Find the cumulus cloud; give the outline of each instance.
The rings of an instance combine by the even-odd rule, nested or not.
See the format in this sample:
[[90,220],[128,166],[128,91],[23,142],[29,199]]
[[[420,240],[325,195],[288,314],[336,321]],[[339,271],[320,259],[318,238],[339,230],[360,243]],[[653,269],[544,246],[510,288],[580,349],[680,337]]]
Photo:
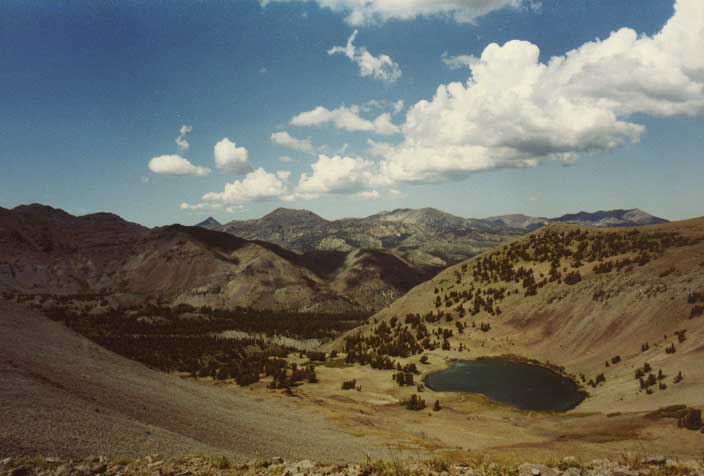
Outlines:
[[179,131],[179,136],[174,140],[177,145],[179,153],[184,153],[188,151],[190,147],[189,143],[186,139],[187,134],[192,131],[192,127],[187,125],[182,125]]
[[[350,24],[356,26],[366,25],[393,20],[410,20],[423,16],[439,16],[448,17],[459,23],[467,23],[496,10],[507,7],[517,7],[524,3],[520,0],[403,0],[315,0],[320,6],[346,15],[346,21]],[[260,4],[264,6],[274,2],[305,1],[308,0],[260,0]],[[535,0],[529,0],[528,5],[536,4]]]
[[402,73],[400,66],[389,56],[385,54],[377,56],[372,55],[365,47],[358,47],[353,44],[358,34],[356,29],[348,39],[345,46],[336,46],[328,50],[328,55],[342,54],[358,66],[361,77],[369,77],[389,83],[394,83],[401,77]]
[[[152,157],[148,163],[148,167],[154,174],[177,176],[207,176],[212,172],[209,168],[195,165],[181,155],[189,149],[190,145],[186,139],[186,135],[192,130],[192,126],[182,125],[179,131],[179,135],[175,140],[180,154],[168,154]],[[149,178],[141,180],[146,184]]]
[[[529,168],[549,159],[569,166],[582,155],[612,150],[640,140],[647,128],[639,121],[643,117],[704,116],[704,3],[700,0],[676,0],[674,14],[658,33],[648,37],[626,27],[541,63],[538,46],[517,40],[487,46],[479,58],[464,58],[453,63],[465,65],[470,73],[467,81],[440,85],[431,99],[420,101],[410,107],[400,128],[402,139],[397,143],[369,142],[369,153],[375,160],[356,157],[320,155],[308,173],[302,174],[293,192],[283,199],[305,199],[331,193],[361,194],[386,189],[389,196],[402,183],[421,183],[463,179],[470,173],[501,168]],[[291,125],[307,126],[330,123],[342,129],[371,131],[371,120],[360,117],[358,108],[339,108],[331,111],[320,107],[292,118]]]
[[450,69],[455,70],[469,68],[480,60],[476,56],[463,54],[464,55],[451,56],[446,52],[441,55],[442,62]]
[[388,184],[386,178],[377,176],[378,171],[377,166],[373,161],[354,157],[333,156],[331,157],[321,154],[316,162],[311,165],[312,173],[302,173],[295,192],[307,194],[342,193],[356,192],[369,187],[378,185],[382,186]]
[[216,143],[213,150],[214,158],[216,166],[221,171],[234,174],[239,175],[249,172],[251,168],[248,162],[248,152],[246,148],[242,147],[238,147],[236,143],[227,138],[224,138]]
[[287,193],[288,189],[285,182],[288,178],[287,172],[279,172],[275,174],[269,173],[262,168],[258,168],[245,176],[242,180],[238,180],[226,184],[222,192],[213,192],[203,195],[202,200],[205,202],[218,202],[226,204],[241,204],[249,202],[267,200],[279,198]]
[[300,139],[293,136],[286,131],[280,131],[272,134],[270,138],[273,143],[280,146],[294,150],[307,153],[313,153],[315,149],[310,139]]
[[206,167],[193,165],[190,161],[176,154],[156,156],[149,161],[148,166],[150,170],[154,173],[162,175],[181,176],[206,176],[210,174],[211,170]]
[[372,151],[381,156],[380,173],[396,182],[432,181],[462,178],[467,173],[505,167],[533,167],[546,159],[554,159],[566,164],[572,163],[579,154],[610,150],[639,140],[646,128],[637,122],[636,115],[663,117],[704,115],[704,3],[699,0],[678,0],[675,4],[675,14],[655,36],[640,36],[632,29],[624,28],[614,32],[606,39],[589,42],[576,49],[541,64],[537,46],[525,41],[509,41],[503,45],[493,44],[487,46],[478,61],[470,65],[471,75],[466,83],[453,83],[440,86],[432,99],[418,102],[408,112],[403,127],[404,139],[399,145],[373,144]]
[[339,129],[349,131],[360,131],[371,132],[382,135],[391,135],[399,132],[399,127],[393,124],[390,113],[383,113],[372,120],[365,119],[360,116],[360,110],[359,106],[353,105],[349,107],[341,106],[332,110],[319,106],[312,110],[301,113],[293,117],[290,121],[290,125],[303,127],[310,126],[318,126],[330,123]]

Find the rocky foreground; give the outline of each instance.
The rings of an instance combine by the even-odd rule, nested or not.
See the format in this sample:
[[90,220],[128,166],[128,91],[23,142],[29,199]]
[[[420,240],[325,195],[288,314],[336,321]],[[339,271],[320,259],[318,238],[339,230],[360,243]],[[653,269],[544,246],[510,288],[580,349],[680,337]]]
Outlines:
[[370,460],[363,464],[325,465],[306,460],[300,461],[286,461],[280,458],[240,463],[231,462],[226,457],[188,457],[180,459],[168,460],[152,455],[136,460],[110,460],[103,457],[90,457],[84,460],[66,459],[54,457],[11,457],[0,459],[0,475],[15,476],[92,476],[96,475],[193,476],[219,475],[276,476],[598,476],[673,476],[677,475],[704,476],[704,459],[694,460],[675,460],[660,456],[641,457],[637,455],[625,454],[617,460],[599,459],[588,462],[571,457],[545,464],[501,464],[483,461],[476,461],[468,463],[450,463],[439,458],[422,462],[397,460],[390,461]]

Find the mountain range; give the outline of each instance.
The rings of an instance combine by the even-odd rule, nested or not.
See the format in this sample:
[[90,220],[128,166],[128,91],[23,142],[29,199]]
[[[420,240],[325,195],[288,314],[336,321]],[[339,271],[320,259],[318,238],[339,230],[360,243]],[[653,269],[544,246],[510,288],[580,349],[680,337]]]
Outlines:
[[417,284],[429,278],[429,274],[394,254],[383,250],[317,250],[299,254],[267,242],[243,239],[223,232],[177,225],[149,229],[109,214],[74,216],[60,210],[41,205],[28,205],[9,210],[0,208],[0,289],[32,293],[65,294],[103,293],[117,304],[156,300],[168,303],[225,308],[241,307],[302,312],[371,312],[388,304]]
[[556,218],[535,217],[519,214],[513,214],[486,218],[490,221],[503,224],[510,227],[529,230],[533,230],[551,223],[569,223],[595,227],[616,227],[639,226],[659,224],[668,222],[668,220],[654,216],[640,209],[619,209],[614,210],[591,212],[581,212],[570,214],[566,214]]
[[363,218],[348,218],[336,220],[327,220],[310,211],[279,208],[258,219],[235,221],[222,224],[211,217],[196,226],[222,231],[248,239],[262,240],[274,243],[300,253],[318,250],[334,250],[347,252],[353,249],[382,249],[392,251],[418,266],[437,270],[464,260],[526,233],[551,223],[572,223],[590,226],[637,226],[668,222],[638,209],[626,210],[600,211],[592,213],[582,212],[550,219],[516,214],[491,217],[483,219],[463,218],[432,208],[385,211]]
[[[510,448],[532,453],[538,448],[589,455],[591,451],[660,450],[662,441],[685,454],[701,450],[701,433],[682,430],[653,410],[688,411],[702,407],[704,319],[704,219],[639,227],[590,227],[569,223],[551,223],[531,232],[518,226],[531,220],[513,216],[486,228],[513,232],[509,241],[430,276],[391,249],[368,249],[292,251],[279,245],[206,228],[223,226],[211,219],[201,227],[173,225],[150,229],[106,213],[77,216],[41,204],[0,210],[0,378],[0,401],[6,402],[6,436],[0,447],[9,454],[40,452],[65,455],[105,453],[142,454],[143,450],[163,454],[225,452],[237,457],[291,453],[311,457],[368,456],[373,451],[426,448],[435,455],[441,448],[495,455]],[[498,357],[515,361],[529,359],[578,384],[589,395],[577,408],[564,414],[523,412],[491,401],[480,395],[438,391],[417,385],[429,374],[447,369],[448,362]],[[242,324],[240,312],[218,313],[239,306],[261,309],[330,313],[371,315],[363,325],[327,335],[308,354],[298,351],[280,355],[274,334],[252,342],[245,328],[228,337],[210,335],[225,321]],[[375,222],[449,236],[470,225],[478,227],[501,218],[474,222],[435,211],[406,210],[375,214]],[[244,386],[218,369],[225,358],[237,369],[251,365],[263,350],[266,361],[290,365],[290,372],[312,365],[315,377],[283,390],[265,367],[256,382]],[[310,212],[277,211],[284,230],[306,231],[299,223],[327,221]],[[409,412],[412,395],[437,404],[423,412]],[[162,368],[152,362],[170,356],[184,365]],[[399,368],[412,375],[412,385],[398,383]],[[307,317],[286,314],[281,321],[291,326]],[[254,319],[265,321],[275,313],[259,313]],[[197,360],[194,369],[186,366],[193,354]],[[211,307],[207,311],[177,304]],[[336,319],[327,314],[318,322]]]
[[[148,301],[229,309],[237,307],[298,312],[344,313],[349,312],[371,313],[379,310],[447,266],[514,239],[543,224],[540,219],[518,218],[514,215],[484,219],[461,218],[435,209],[400,209],[363,218],[327,220],[307,210],[278,209],[257,220],[233,221],[223,225],[211,218],[194,227],[174,225],[150,229],[107,212],[78,216],[44,205],[21,205],[11,210],[0,208],[0,289],[24,292],[68,295],[94,293],[108,295],[114,305]],[[582,213],[546,221],[576,221],[580,223],[642,224],[663,221],[638,210]]]

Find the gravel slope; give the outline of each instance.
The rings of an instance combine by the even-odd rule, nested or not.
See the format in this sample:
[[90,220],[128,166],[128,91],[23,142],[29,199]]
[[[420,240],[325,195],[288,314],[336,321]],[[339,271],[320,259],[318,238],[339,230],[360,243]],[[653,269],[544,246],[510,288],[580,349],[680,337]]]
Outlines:
[[141,456],[151,453],[170,455],[201,453],[217,453],[239,458],[279,456],[334,461],[363,459],[366,454],[380,454],[384,450],[373,441],[348,435],[321,418],[288,405],[276,405],[157,372],[107,351],[58,324],[20,306],[0,301],[0,454],[47,454],[76,457],[98,454],[110,456]]

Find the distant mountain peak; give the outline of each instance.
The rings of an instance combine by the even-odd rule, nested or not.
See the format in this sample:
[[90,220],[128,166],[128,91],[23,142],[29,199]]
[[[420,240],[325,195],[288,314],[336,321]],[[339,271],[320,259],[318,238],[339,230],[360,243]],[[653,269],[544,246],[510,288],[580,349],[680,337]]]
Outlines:
[[487,220],[497,223],[501,223],[511,228],[528,230],[532,230],[543,226],[548,223],[549,219],[542,217],[534,217],[523,214],[509,214],[507,215],[496,216],[487,218]]
[[322,222],[326,222],[326,220],[310,210],[304,209],[296,209],[281,207],[279,207],[262,217],[261,220],[275,220],[279,221],[300,220]]
[[217,220],[211,216],[194,226],[209,229],[220,229],[223,225]]
[[668,220],[652,215],[638,208],[632,209],[601,210],[593,212],[582,211],[572,214],[567,214],[551,220],[556,222],[584,224],[594,226],[634,226],[667,223]]

